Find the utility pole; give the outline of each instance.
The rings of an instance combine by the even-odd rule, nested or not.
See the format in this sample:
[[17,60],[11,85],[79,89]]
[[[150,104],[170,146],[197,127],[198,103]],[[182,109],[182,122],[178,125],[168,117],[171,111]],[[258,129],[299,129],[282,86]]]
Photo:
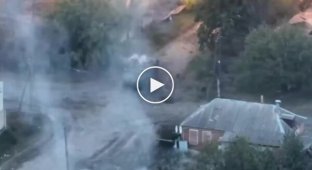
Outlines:
[[220,45],[221,33],[219,33],[219,35],[217,35],[217,37],[215,43],[216,41],[215,53],[216,61],[215,66],[216,78],[217,94],[217,98],[221,98],[221,82],[220,78],[221,72],[221,58]]
[[221,69],[220,70],[221,62],[219,59],[217,62],[218,75],[217,76],[217,97],[220,98],[221,96],[220,81],[220,74],[219,76]]
[[68,127],[67,123],[64,123],[63,126],[64,138],[65,152],[66,170],[70,170],[69,161],[68,145],[68,137],[67,133],[69,128]]

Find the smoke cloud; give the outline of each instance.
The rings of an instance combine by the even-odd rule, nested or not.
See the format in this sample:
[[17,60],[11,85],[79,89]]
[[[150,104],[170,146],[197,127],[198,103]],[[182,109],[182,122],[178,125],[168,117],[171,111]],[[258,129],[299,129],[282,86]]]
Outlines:
[[[95,79],[80,79],[81,76],[87,77],[93,73],[78,73],[69,69],[63,69],[57,72],[51,61],[58,60],[66,66],[70,66],[69,62],[56,52],[58,48],[64,45],[64,36],[66,31],[58,31],[52,40],[45,36],[45,29],[50,26],[50,23],[33,14],[27,6],[32,3],[19,0],[12,0],[3,2],[1,15],[10,19],[14,33],[14,39],[11,43],[10,52],[5,53],[9,58],[1,59],[14,61],[17,66],[13,71],[9,65],[3,66],[1,77],[5,84],[5,97],[14,103],[10,107],[19,108],[25,114],[25,121],[31,121],[31,113],[40,112],[50,119],[50,123],[46,123],[43,133],[34,145],[41,151],[36,157],[17,166],[19,170],[33,170],[37,169],[54,170],[59,170],[74,169],[92,169],[96,170],[125,169],[130,170],[145,169],[150,164],[155,144],[155,135],[153,125],[147,117],[139,99],[136,93],[123,87],[119,78],[123,71],[114,69],[109,75],[98,74]],[[116,9],[120,10],[129,9],[132,19],[130,29],[126,34],[131,34],[137,45],[137,51],[142,50],[138,47],[148,41],[139,32],[144,14],[150,5],[150,1],[139,0],[130,2],[120,1],[111,1]],[[47,143],[43,138],[52,138]],[[14,163],[14,157],[10,161]],[[80,81],[71,81],[75,79]]]

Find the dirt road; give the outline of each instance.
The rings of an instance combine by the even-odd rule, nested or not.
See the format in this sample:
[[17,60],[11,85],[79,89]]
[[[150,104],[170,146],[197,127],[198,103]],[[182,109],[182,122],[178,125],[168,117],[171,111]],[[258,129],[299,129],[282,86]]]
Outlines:
[[155,55],[155,56],[159,57],[160,61],[171,71],[171,73],[175,75],[184,73],[189,63],[198,53],[199,46],[198,45],[197,31],[201,23],[195,23],[191,28],[172,41],[168,44]]

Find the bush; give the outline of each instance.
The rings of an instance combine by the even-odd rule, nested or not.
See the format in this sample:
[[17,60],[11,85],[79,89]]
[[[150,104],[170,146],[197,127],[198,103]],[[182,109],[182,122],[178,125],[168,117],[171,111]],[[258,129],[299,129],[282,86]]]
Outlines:
[[237,64],[238,68],[237,77],[237,84],[239,88],[249,92],[256,92],[266,94],[270,94],[278,92],[285,92],[298,91],[304,89],[310,89],[312,84],[311,78],[312,74],[312,56],[311,58],[312,50],[312,39],[303,34],[304,30],[290,26],[285,26],[275,30],[268,27],[262,27],[254,31],[247,37],[245,49]]

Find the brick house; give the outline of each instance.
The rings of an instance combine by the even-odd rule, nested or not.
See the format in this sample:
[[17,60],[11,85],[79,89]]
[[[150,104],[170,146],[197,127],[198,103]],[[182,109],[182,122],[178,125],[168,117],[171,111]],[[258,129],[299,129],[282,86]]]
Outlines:
[[285,134],[289,132],[294,132],[298,134],[303,133],[303,122],[305,118],[280,107],[279,104],[268,104],[248,102],[228,99],[218,99],[213,100],[209,103],[202,106],[194,113],[184,120],[180,125],[182,129],[181,137],[188,142],[190,148],[198,149],[211,142],[218,142],[222,144],[230,142],[238,136],[248,139],[251,144],[270,147],[279,147],[282,143]]

